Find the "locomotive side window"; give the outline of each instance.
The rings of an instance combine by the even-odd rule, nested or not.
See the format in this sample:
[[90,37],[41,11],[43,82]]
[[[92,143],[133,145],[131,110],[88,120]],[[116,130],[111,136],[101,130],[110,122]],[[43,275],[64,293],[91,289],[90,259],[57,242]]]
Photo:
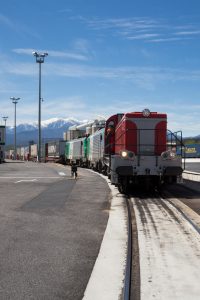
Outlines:
[[107,129],[107,134],[111,134],[114,133],[114,121],[110,121],[108,124]]

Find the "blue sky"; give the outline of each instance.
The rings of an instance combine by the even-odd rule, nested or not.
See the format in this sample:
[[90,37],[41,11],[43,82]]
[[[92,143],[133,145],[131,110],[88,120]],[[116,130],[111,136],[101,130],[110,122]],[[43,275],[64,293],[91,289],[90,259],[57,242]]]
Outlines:
[[0,10],[0,99],[1,105],[0,116],[8,116],[7,125],[13,125],[14,107],[9,97],[13,96],[21,98],[17,106],[17,123],[32,122],[38,120],[38,65],[32,55],[32,51],[46,52],[50,53],[42,67],[42,96],[45,100],[42,104],[42,120],[58,117],[68,118],[73,117],[80,120],[91,119],[101,116],[108,117],[113,114],[122,112],[139,111],[148,108],[153,111],[164,112],[168,114],[168,127],[172,130],[182,130],[184,136],[200,134],[200,0],[170,0],[166,1],[156,0],[126,0],[122,1],[114,0],[70,0],[44,1],[11,0],[2,2]]

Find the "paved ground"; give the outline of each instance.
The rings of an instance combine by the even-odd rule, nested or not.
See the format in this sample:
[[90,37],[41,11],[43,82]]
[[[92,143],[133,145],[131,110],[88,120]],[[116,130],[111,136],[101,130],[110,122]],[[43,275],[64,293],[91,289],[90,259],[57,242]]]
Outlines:
[[[172,197],[176,197],[177,198],[192,209],[198,214],[200,215],[200,182],[192,182],[187,180],[183,180],[185,181],[181,184],[179,184],[169,185],[166,190],[167,191],[171,193]],[[169,194],[168,197],[170,198]]]
[[11,163],[0,164],[0,293],[0,299],[82,299],[86,287],[98,253],[107,223],[110,191],[105,181],[98,176],[83,169],[79,171],[79,177],[78,181],[70,179],[68,167],[60,167],[53,164],[21,163]]
[[190,171],[200,173],[200,162],[198,161],[196,162],[186,162],[185,165],[185,169],[186,171]]

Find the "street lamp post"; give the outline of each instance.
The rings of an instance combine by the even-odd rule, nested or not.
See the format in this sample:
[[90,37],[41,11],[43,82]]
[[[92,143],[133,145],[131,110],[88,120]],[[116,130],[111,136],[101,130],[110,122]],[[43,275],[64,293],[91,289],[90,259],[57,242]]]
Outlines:
[[6,126],[6,122],[8,118],[7,116],[3,116],[2,119],[3,119],[5,123],[5,128]]
[[44,63],[44,59],[47,55],[48,57],[48,53],[43,53],[33,52],[33,56],[37,57],[36,58],[36,63],[39,63],[39,101],[38,118],[38,159],[37,157],[38,162],[41,162],[41,100],[42,102],[41,93],[41,64]]
[[11,98],[13,104],[15,105],[15,109],[14,122],[14,159],[16,160],[17,153],[16,148],[16,105],[20,99],[21,98],[10,97],[10,100]]
[[8,116],[3,116],[2,119],[4,120],[5,124],[5,146],[6,144],[6,122],[8,118]]

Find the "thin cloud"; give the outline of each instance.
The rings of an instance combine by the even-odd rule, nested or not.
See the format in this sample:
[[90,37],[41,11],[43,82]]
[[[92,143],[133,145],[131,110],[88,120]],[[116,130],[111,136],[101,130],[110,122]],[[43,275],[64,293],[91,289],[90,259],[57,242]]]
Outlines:
[[200,34],[200,30],[194,30],[192,31],[182,31],[174,33],[174,35],[186,36],[195,35],[199,35]]
[[[22,49],[24,48],[19,48],[17,49],[13,49],[12,51],[18,54],[32,55],[32,51],[33,52],[37,50],[29,48]],[[43,52],[48,52],[46,51],[40,51]]]
[[[147,42],[151,43],[155,43],[168,42],[182,41],[183,39],[184,38],[182,38],[171,37],[169,38],[165,38],[151,39]],[[192,38],[187,38],[187,39],[185,38],[184,40],[188,40]]]
[[[66,51],[62,51],[44,50],[40,50],[37,52],[42,52],[40,53],[46,52],[52,57],[63,58],[76,60],[83,61],[87,61],[88,59],[88,57],[86,55],[75,53],[70,52]],[[18,49],[13,49],[12,51],[18,54],[20,54],[31,55],[32,53],[33,52],[37,50],[33,49],[24,49],[20,48]]]
[[182,80],[199,80],[200,76],[200,71],[187,70],[187,71],[180,69],[166,68],[162,68],[156,67],[158,68],[148,67],[117,67],[113,68],[99,67],[90,67],[85,65],[65,64],[47,64],[46,68],[48,68],[49,74],[54,73],[54,75],[74,77],[100,77],[110,79],[130,79],[139,78],[143,79],[145,74],[151,78],[161,79],[162,80],[166,80],[166,79],[175,81]]
[[[140,87],[142,87],[148,90],[153,90],[156,86],[158,84],[162,82],[164,83],[185,81],[192,82],[200,80],[200,71],[171,68],[147,67],[103,67],[97,67],[89,66],[81,64],[64,64],[52,63],[48,60],[43,69],[43,74],[46,76],[60,76],[64,77],[85,79],[86,78],[91,78],[93,79],[98,78],[106,80],[116,80],[131,82]],[[2,74],[12,74],[24,76],[31,76],[37,73],[37,70],[32,62],[28,63],[15,63],[11,62],[9,63],[1,62],[0,67]]]
[[53,57],[57,57],[66,58],[77,60],[84,61],[88,60],[88,57],[84,55],[75,53],[68,52],[54,51],[50,50],[49,52],[48,50],[49,55]]
[[[87,19],[82,17],[78,17],[79,21],[83,22],[90,28],[97,31],[101,32],[106,31],[110,32],[114,36],[119,36],[125,39],[130,40],[138,40],[146,42],[168,42],[185,40],[197,37],[200,33],[199,25],[183,24],[179,24],[176,19],[173,23],[167,20],[161,19],[153,19],[144,17],[138,18],[98,19],[100,18]],[[173,37],[175,35],[179,36],[179,38]],[[161,38],[153,39],[155,37],[159,37]]]
[[4,25],[8,26],[10,28],[14,29],[15,27],[14,23],[7,17],[1,14],[0,15],[0,23],[2,23]]
[[148,40],[152,38],[160,36],[160,34],[141,34],[143,35],[130,36],[126,38],[129,40],[144,40],[148,39]]
[[157,28],[158,24],[158,22],[154,20],[146,18],[126,18],[128,19],[122,18],[118,18],[120,19],[101,19],[103,20],[98,19],[88,20],[84,20],[87,22],[88,26],[94,29],[100,30],[105,29],[111,29],[115,28],[129,30],[137,30],[152,29]]

